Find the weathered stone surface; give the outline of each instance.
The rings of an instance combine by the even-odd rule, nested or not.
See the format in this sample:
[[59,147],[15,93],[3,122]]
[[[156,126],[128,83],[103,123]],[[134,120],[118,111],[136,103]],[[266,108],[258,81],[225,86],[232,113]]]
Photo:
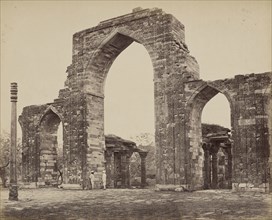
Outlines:
[[53,146],[55,133],[46,134],[43,129],[43,123],[54,127],[47,117],[58,118],[51,122],[56,125],[58,120],[63,122],[65,172],[81,169],[84,182],[89,168],[101,173],[105,165],[104,152],[105,148],[104,125],[104,85],[107,74],[116,57],[134,41],[143,45],[150,55],[154,70],[155,124],[156,163],[157,169],[156,178],[157,184],[187,185],[193,189],[203,187],[203,163],[204,153],[201,146],[201,112],[206,103],[219,92],[225,95],[230,103],[233,143],[233,183],[248,183],[258,186],[263,183],[268,183],[269,175],[269,147],[271,143],[271,84],[272,73],[238,75],[233,78],[206,82],[199,79],[199,70],[197,62],[190,54],[184,39],[184,26],[171,15],[166,13],[159,9],[137,9],[132,13],[101,22],[95,27],[75,33],[73,37],[73,48],[72,63],[67,69],[67,79],[65,83],[66,88],[60,90],[58,99],[46,105],[25,107],[20,118],[23,132],[23,164],[25,175],[30,181],[34,181],[41,175],[39,167],[40,163],[41,151],[44,135],[51,135],[46,140]]

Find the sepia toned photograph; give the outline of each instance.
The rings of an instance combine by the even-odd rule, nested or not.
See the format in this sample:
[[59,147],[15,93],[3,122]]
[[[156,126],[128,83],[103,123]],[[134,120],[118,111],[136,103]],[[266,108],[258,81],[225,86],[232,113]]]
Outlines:
[[121,220],[125,219],[192,220],[270,220],[272,215],[272,64],[272,1],[94,1],[15,1],[1,0],[1,122],[0,175],[0,220]]

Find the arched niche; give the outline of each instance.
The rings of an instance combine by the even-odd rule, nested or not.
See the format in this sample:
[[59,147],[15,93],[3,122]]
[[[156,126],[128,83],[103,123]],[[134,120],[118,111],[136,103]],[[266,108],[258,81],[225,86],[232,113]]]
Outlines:
[[[63,147],[58,145],[58,134],[59,126],[63,126],[62,122],[60,118],[57,113],[55,113],[52,109],[48,109],[41,119],[39,126],[39,176],[42,182],[44,182],[49,185],[53,184],[57,184],[60,173],[63,168]],[[59,142],[63,143],[63,140]],[[63,135],[60,136],[63,138]]]

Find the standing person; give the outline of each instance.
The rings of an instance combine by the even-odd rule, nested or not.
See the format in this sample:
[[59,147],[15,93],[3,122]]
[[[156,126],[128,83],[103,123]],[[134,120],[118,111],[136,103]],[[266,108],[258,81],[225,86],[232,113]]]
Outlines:
[[90,181],[90,186],[91,188],[89,189],[94,189],[94,171],[91,171],[91,173],[89,177]]
[[102,180],[103,188],[105,191],[106,187],[106,172],[107,171],[103,170],[102,175]]

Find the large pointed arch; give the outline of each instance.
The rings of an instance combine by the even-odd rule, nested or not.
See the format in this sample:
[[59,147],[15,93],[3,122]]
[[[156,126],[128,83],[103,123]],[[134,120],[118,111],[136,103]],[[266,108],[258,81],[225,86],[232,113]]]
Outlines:
[[[67,68],[68,76],[65,85],[70,89],[71,93],[76,95],[80,93],[84,95],[86,116],[85,130],[86,134],[86,165],[90,170],[94,167],[104,167],[103,160],[103,151],[105,148],[104,125],[104,91],[105,81],[109,70],[112,64],[118,55],[133,42],[139,43],[145,47],[152,61],[154,86],[155,120],[156,141],[158,163],[156,168],[160,171],[157,180],[158,184],[172,183],[177,181],[179,176],[173,168],[172,160],[175,156],[171,149],[174,136],[170,136],[166,135],[169,128],[168,124],[173,117],[170,104],[171,100],[171,93],[181,93],[182,88],[178,82],[198,79],[199,75],[199,70],[197,62],[190,54],[185,42],[184,27],[174,16],[167,14],[160,9],[155,8],[134,11],[129,14],[121,16],[101,22],[95,27],[78,32],[73,37],[73,55],[72,64]],[[170,154],[163,154],[166,150]],[[85,170],[83,176],[87,176]],[[169,164],[166,167],[162,164]]]
[[147,51],[150,57],[154,73],[154,60],[153,55],[155,54],[152,47],[144,42],[144,40],[139,37],[137,33],[130,34],[126,31],[118,29],[113,31],[102,41],[97,49],[92,54],[89,58],[89,62],[87,63],[85,75],[95,79],[99,82],[95,83],[100,85],[98,94],[104,94],[105,83],[107,75],[113,63],[118,56],[130,45],[134,42],[141,44]]

